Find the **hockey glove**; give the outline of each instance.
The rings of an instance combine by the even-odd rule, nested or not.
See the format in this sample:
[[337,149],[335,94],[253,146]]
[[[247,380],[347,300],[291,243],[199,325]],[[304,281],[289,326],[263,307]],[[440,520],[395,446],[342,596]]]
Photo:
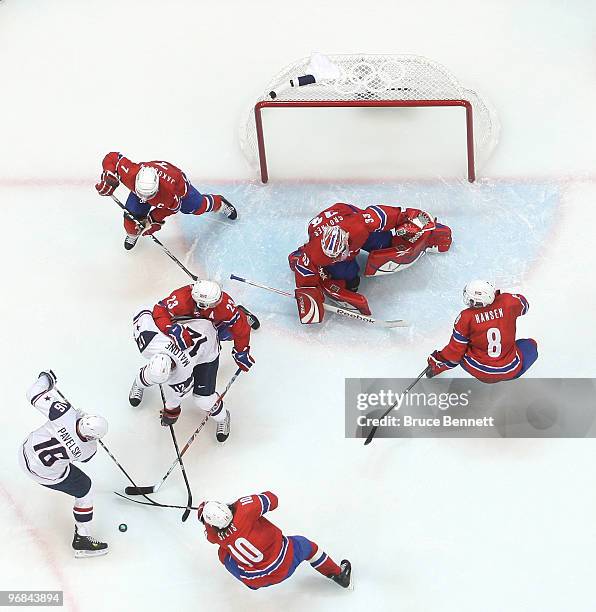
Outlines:
[[180,350],[184,351],[191,347],[193,343],[192,337],[188,329],[177,323],[170,326],[167,332],[168,334],[174,341]]
[[119,178],[115,173],[105,170],[102,173],[100,180],[95,186],[100,196],[110,196],[119,185]]
[[160,229],[164,225],[164,221],[159,221],[154,219],[152,213],[150,213],[144,221],[144,228],[141,232],[142,235],[150,235],[154,233]]
[[204,524],[203,514],[203,510],[206,502],[204,501],[199,504],[197,511],[198,520]]
[[172,409],[164,408],[160,412],[161,425],[165,427],[172,425],[176,423],[181,412],[181,408],[177,407]]
[[428,358],[427,360],[429,367],[426,372],[426,377],[431,378],[457,366],[458,364],[444,360],[441,356],[439,351],[434,351]]
[[248,345],[243,351],[237,351],[234,347],[232,350],[232,354],[235,361],[238,366],[242,371],[247,372],[252,366],[255,362],[250,353],[250,348]]
[[49,370],[40,372],[40,373],[38,378],[44,376],[47,378],[48,382],[48,387],[47,391],[48,391],[52,390],[55,386],[57,381],[57,378],[54,372],[50,369]]

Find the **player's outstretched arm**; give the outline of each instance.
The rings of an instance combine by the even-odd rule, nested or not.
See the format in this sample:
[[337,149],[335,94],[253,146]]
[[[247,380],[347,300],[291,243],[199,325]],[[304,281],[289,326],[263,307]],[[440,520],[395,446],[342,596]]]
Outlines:
[[256,495],[253,497],[257,497],[261,505],[261,515],[263,515],[270,511],[274,510],[278,507],[279,501],[277,496],[269,491],[267,491]]
[[64,412],[71,406],[64,401],[54,388],[57,378],[51,369],[40,373],[37,380],[30,387],[27,392],[27,398],[33,406],[43,414],[47,418],[51,418],[52,414],[57,408],[60,413]]

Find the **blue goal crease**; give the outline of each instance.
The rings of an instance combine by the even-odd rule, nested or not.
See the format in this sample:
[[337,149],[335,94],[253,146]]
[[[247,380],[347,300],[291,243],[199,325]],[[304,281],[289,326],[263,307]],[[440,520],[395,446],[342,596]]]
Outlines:
[[461,288],[472,278],[484,278],[495,281],[503,289],[522,289],[524,278],[532,271],[553,229],[561,197],[561,187],[555,183],[535,183],[429,184],[419,183],[345,184],[322,184],[318,183],[263,185],[248,183],[200,185],[205,192],[222,193],[238,207],[239,221],[222,223],[223,217],[219,215],[188,216],[178,215],[179,226],[188,245],[199,238],[194,256],[196,267],[209,276],[222,282],[232,295],[241,297],[263,316],[271,313],[277,326],[327,341],[339,340],[349,328],[352,341],[365,332],[349,321],[337,320],[333,326],[323,325],[308,329],[298,323],[293,301],[278,295],[228,280],[232,273],[284,290],[293,290],[293,276],[287,264],[287,255],[306,241],[306,225],[311,218],[334,202],[347,202],[362,207],[381,203],[425,209],[453,229],[452,249],[446,254],[429,253],[415,265],[400,273],[379,278],[363,279],[360,290],[368,297],[374,317],[391,319],[397,317],[410,321],[409,339],[423,337],[450,326],[461,307]]

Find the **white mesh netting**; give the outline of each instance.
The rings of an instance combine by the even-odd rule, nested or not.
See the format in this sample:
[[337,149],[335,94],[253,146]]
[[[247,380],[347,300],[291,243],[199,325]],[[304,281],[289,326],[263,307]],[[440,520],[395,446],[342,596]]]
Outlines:
[[[467,100],[472,103],[475,147],[475,163],[477,168],[487,160],[497,143],[499,128],[497,117],[484,100],[474,91],[463,87],[451,73],[441,64],[423,57],[414,55],[384,55],[353,54],[345,55],[314,56],[301,59],[286,67],[263,89],[263,93],[255,102],[271,99],[269,91],[277,91],[276,101],[320,101],[337,100],[341,101],[410,100]],[[252,167],[259,169],[258,148],[253,105],[249,110],[240,128],[240,142],[242,150]],[[289,87],[290,80],[314,72],[317,77],[317,83],[298,87]],[[324,61],[328,59],[334,65],[336,74],[331,76],[332,71],[324,70],[317,61],[317,57],[322,57]],[[323,76],[332,77],[321,80],[316,74],[317,68]]]

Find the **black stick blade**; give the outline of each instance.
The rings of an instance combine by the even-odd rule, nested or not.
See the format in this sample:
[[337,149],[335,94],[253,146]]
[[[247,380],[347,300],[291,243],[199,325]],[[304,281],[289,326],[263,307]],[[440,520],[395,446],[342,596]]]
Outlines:
[[[188,519],[190,512],[190,507],[187,507],[184,512],[182,516],[182,522],[184,522]],[[189,506],[193,503],[191,502],[193,501],[189,502]]]
[[364,443],[365,446],[370,444],[372,441],[375,435],[378,428],[377,426],[374,426],[366,439]]
[[125,493],[128,495],[143,495],[150,494],[154,492],[154,486],[141,487],[127,486],[125,489]]

